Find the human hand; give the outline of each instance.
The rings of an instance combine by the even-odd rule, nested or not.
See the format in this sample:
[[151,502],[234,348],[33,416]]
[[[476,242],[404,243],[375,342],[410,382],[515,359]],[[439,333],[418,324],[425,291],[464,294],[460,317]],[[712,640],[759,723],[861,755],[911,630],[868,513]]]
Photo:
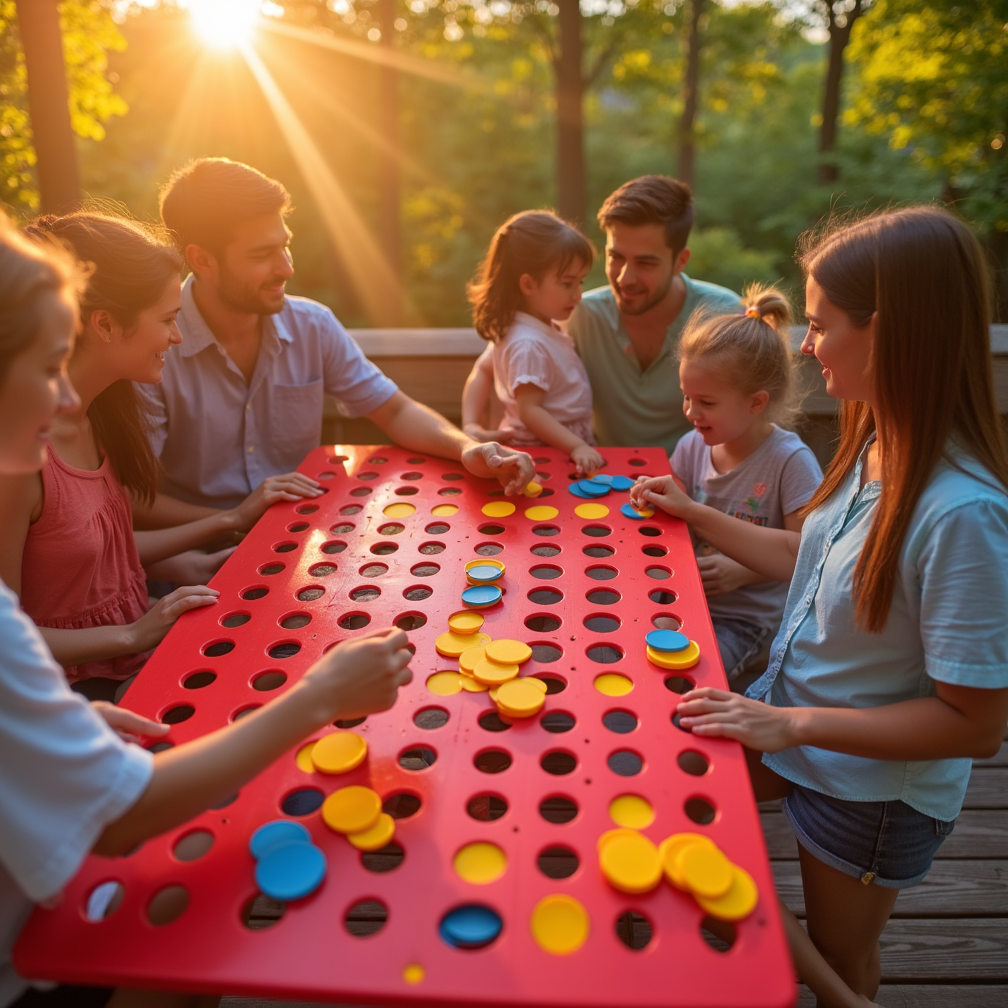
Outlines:
[[657,507],[668,513],[685,520],[694,503],[676,484],[672,475],[663,477],[640,477],[629,492],[631,505],[639,511],[651,506]]
[[747,585],[755,583],[753,572],[737,562],[720,553],[696,558],[705,596],[709,597],[725,594]]
[[407,647],[407,635],[401,630],[391,628],[373,631],[341,642],[331,649],[310,668],[301,681],[306,687],[319,693],[319,708],[330,712],[325,721],[363,717],[392,707],[396,700],[398,689],[412,681],[412,674],[407,666],[412,656]]
[[273,504],[283,501],[293,502],[305,498],[319,497],[323,493],[318,482],[301,473],[293,472],[266,478],[240,505],[226,513],[230,518],[233,528],[242,531],[249,531],[263,513]]
[[798,708],[777,707],[730,692],[709,687],[690,690],[683,697],[676,710],[681,727],[699,736],[730,738],[753,750],[772,753],[798,744],[796,725]]
[[596,449],[583,442],[571,451],[570,457],[575,466],[578,476],[590,476],[594,474],[606,465],[606,461]]
[[163,738],[170,733],[170,725],[153,721],[134,712],[105,701],[92,701],[91,706],[98,713],[123,741],[130,743],[140,743],[141,736],[149,738]]
[[161,599],[142,617],[128,627],[131,647],[131,653],[140,653],[151,650],[158,645],[181,615],[190,610],[215,603],[219,594],[218,590],[203,586],[185,586],[177,589]]
[[502,446],[496,441],[485,443],[474,443],[461,452],[461,461],[465,468],[475,476],[483,478],[496,478],[504,488],[507,497],[520,493],[532,479],[534,474],[534,465],[530,454]]
[[506,428],[496,429],[485,429],[476,424],[463,424],[463,432],[475,441],[483,443],[491,442],[495,441],[502,444],[510,442],[514,436],[514,431]]

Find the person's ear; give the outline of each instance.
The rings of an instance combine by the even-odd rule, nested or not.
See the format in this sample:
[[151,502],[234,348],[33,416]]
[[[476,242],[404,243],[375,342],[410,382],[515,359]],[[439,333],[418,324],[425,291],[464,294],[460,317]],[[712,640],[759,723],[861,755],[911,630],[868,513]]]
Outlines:
[[519,288],[522,294],[527,297],[535,293],[539,286],[538,282],[529,274],[525,273],[520,276],[519,281]]
[[217,257],[207,249],[199,245],[193,243],[186,246],[184,250],[184,257],[191,270],[199,279],[217,280],[219,269]]
[[764,390],[761,390],[751,396],[750,401],[750,412],[755,415],[762,413],[770,402],[770,394]]
[[673,274],[677,275],[683,271],[690,260],[691,255],[691,251],[688,247],[681,250],[679,254],[675,258],[673,265]]
[[90,329],[101,342],[110,346],[114,340],[122,335],[123,329],[108,310],[100,309],[92,312],[87,320],[86,329]]

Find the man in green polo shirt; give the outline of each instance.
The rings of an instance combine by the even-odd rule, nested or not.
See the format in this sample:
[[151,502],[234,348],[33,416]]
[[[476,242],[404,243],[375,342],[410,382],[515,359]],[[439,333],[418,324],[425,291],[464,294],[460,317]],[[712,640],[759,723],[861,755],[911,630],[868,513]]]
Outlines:
[[611,194],[598,212],[598,220],[606,236],[606,268],[609,285],[587,292],[571,316],[566,327],[587,370],[593,392],[595,432],[600,446],[660,446],[671,453],[680,437],[692,428],[684,416],[674,353],[684,325],[698,308],[715,314],[742,310],[739,295],[723,287],[691,279],[683,271],[691,255],[686,243],[695,215],[692,193],[686,184],[665,176],[649,175],[630,181]]

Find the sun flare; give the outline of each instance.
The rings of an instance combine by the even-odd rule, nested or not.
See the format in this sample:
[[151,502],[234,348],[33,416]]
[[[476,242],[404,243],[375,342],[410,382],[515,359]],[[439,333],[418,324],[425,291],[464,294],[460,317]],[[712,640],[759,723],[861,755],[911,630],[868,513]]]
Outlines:
[[225,49],[237,48],[248,42],[260,14],[261,0],[190,0],[189,7],[195,31],[203,43],[214,48]]

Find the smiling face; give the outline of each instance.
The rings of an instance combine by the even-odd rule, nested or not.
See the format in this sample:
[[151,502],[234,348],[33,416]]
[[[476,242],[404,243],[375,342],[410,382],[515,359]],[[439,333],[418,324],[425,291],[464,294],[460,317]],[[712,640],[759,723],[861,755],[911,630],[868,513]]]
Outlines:
[[292,235],[279,211],[248,220],[237,228],[234,239],[226,248],[222,257],[216,261],[216,275],[212,277],[221,301],[234,310],[262,315],[279,313],[283,308],[285,301],[285,284],[294,274],[289,246]]
[[802,353],[815,356],[820,363],[828,394],[838,399],[872,403],[874,396],[874,385],[871,363],[876,315],[865,327],[856,327],[846,312],[829,301],[820,285],[810,276],[806,283],[806,315],[809,320],[809,330],[804,339],[801,348]]
[[621,314],[633,316],[643,314],[663,301],[669,293],[674,278],[685,266],[689,259],[689,249],[684,249],[676,255],[668,245],[665,227],[658,223],[633,226],[614,221],[606,230],[606,274]]
[[683,412],[709,447],[732,442],[745,435],[760,418],[769,400],[769,395],[764,391],[746,394],[724,382],[715,370],[695,361],[683,361],[679,368],[680,383],[683,393]]
[[68,295],[53,292],[44,295],[41,306],[42,321],[35,339],[12,360],[0,390],[0,475],[22,475],[39,471],[45,463],[51,423],[57,414],[77,409],[79,400],[67,376],[66,366],[73,344],[73,335],[76,328],[76,311]]
[[582,293],[582,283],[589,270],[589,266],[580,260],[575,259],[559,272],[550,269],[539,282],[529,274],[523,274],[520,278],[519,282],[524,301],[524,310],[544,321],[562,321],[568,318],[581,299]]

